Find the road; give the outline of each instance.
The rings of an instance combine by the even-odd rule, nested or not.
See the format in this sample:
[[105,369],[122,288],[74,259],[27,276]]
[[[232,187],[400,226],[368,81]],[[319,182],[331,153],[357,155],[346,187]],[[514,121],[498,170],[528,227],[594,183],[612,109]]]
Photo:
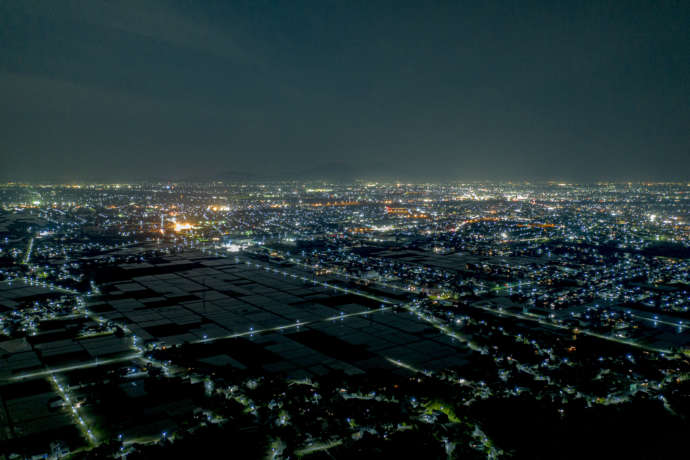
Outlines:
[[[523,320],[535,322],[541,325],[567,331],[575,332],[571,327],[558,324],[527,315],[504,310],[498,311],[492,308],[475,305],[470,305],[471,308],[480,309],[489,312],[498,316],[509,316]],[[656,348],[645,345],[632,341],[597,333],[583,329],[578,329],[576,333],[593,337],[618,343],[649,351],[668,354],[673,353],[671,350]]]
[[130,360],[138,358],[142,356],[143,352],[137,352],[116,358],[101,360],[96,360],[74,365],[58,367],[47,368],[32,372],[24,373],[9,378],[3,379],[6,381],[18,381],[61,373],[75,370],[91,368]]
[[191,343],[211,343],[215,341],[226,339],[250,336],[257,334],[282,331],[290,329],[297,329],[304,326],[321,322],[340,320],[352,317],[366,315],[374,313],[378,313],[386,311],[390,311],[393,307],[388,307],[376,308],[353,313],[332,316],[323,319],[304,322],[296,322],[281,326],[270,328],[256,330],[252,329],[248,331],[239,333],[235,333],[223,336],[208,338],[189,342]]
[[25,264],[29,264],[30,259],[33,248],[35,237],[31,237],[28,244],[25,257],[23,263]]

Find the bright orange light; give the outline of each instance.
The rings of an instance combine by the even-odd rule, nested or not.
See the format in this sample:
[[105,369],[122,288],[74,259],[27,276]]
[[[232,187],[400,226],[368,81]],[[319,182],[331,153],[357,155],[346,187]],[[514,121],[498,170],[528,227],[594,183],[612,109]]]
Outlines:
[[192,225],[188,223],[176,223],[175,226],[175,231],[178,232],[182,231],[189,230],[192,228]]

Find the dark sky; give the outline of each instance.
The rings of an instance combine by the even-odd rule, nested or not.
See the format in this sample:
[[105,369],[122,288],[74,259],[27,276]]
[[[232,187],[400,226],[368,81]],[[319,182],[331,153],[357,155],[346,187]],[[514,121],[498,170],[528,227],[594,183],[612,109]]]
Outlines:
[[378,176],[418,179],[478,180],[482,179],[655,180],[690,180],[690,1],[548,1],[458,2],[302,1],[0,0],[0,176],[5,179],[58,180],[225,177]]

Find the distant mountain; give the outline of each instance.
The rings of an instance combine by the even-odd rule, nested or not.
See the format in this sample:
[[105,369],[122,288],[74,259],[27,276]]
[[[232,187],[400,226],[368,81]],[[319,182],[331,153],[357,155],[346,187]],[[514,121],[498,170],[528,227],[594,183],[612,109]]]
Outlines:
[[[220,181],[228,183],[253,183],[296,180],[303,181],[351,182],[358,180],[389,181],[407,181],[418,182],[428,180],[442,180],[447,178],[433,177],[423,177],[418,174],[411,174],[404,163],[394,162],[372,162],[364,165],[351,163],[347,161],[329,161],[321,163],[313,164],[309,163],[299,164],[293,168],[281,170],[273,169],[268,171],[226,170],[219,172],[205,171],[203,165],[199,170],[191,172],[182,168],[179,173],[166,174],[164,171],[157,174],[148,174],[144,171],[132,171],[124,174],[105,171],[93,174],[74,176],[66,174],[46,174],[42,177],[34,177],[28,182],[41,183],[116,183],[153,182],[199,182]],[[21,181],[27,179],[19,177],[11,177],[3,178],[0,171],[0,179]]]
[[[383,163],[376,163],[366,167],[356,166],[343,162],[329,162],[315,165],[307,165],[303,168],[265,173],[257,173],[242,171],[227,171],[209,176],[197,175],[193,180],[218,180],[226,182],[255,182],[287,180],[323,180],[341,182],[349,182],[360,179],[381,178],[388,166]],[[192,180],[192,178],[185,178],[185,180]]]

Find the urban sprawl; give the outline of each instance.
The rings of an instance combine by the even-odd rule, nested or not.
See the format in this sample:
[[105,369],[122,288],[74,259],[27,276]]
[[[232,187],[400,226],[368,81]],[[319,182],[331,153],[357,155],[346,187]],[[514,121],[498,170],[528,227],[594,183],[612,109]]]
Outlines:
[[0,185],[0,458],[210,458],[202,452],[225,452],[229,458],[307,459],[384,458],[583,458],[596,441],[602,456],[668,458],[687,438],[690,409],[690,184],[601,183],[597,184],[525,183],[420,184],[288,182],[255,184],[169,183],[44,185],[13,183]]

